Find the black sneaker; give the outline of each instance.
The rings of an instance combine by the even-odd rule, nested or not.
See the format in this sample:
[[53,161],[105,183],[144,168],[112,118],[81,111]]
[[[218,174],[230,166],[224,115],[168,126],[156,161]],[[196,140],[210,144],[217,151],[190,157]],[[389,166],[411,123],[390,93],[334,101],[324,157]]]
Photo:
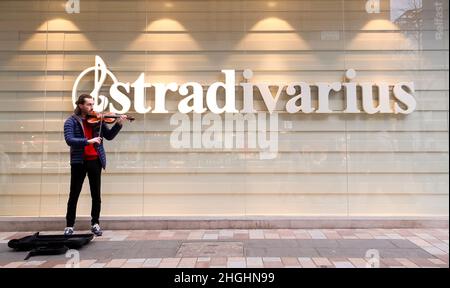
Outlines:
[[102,236],[102,231],[99,225],[100,224],[94,224],[91,229],[91,232],[95,234],[97,236]]
[[74,232],[74,231],[73,227],[66,227],[64,230],[64,236],[69,236],[73,234]]

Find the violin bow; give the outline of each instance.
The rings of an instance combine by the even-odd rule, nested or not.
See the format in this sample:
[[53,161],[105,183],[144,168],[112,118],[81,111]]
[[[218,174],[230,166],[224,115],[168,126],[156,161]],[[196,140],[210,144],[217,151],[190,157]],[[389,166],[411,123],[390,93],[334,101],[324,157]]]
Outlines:
[[102,137],[101,133],[102,133],[103,122],[104,116],[104,112],[106,104],[106,99],[105,97],[104,101],[101,114],[100,127],[99,133],[99,137]]

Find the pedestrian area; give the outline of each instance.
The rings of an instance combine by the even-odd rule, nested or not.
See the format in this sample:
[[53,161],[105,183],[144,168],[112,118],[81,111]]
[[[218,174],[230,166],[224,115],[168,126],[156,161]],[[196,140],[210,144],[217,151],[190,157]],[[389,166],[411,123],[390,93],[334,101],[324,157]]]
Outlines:
[[[33,232],[0,232],[0,267],[5,268],[62,268],[67,267],[104,268],[112,267],[135,268],[284,268],[365,268],[376,267],[403,268],[426,267],[449,267],[449,229],[273,229],[226,229],[222,230],[108,230],[100,237],[96,237],[91,243],[79,250],[69,250],[67,254],[46,256],[36,256],[24,261],[27,252],[14,252],[7,245],[8,240],[33,234]],[[58,234],[62,231],[51,231],[40,234]],[[87,233],[87,231],[76,231],[76,233]]]

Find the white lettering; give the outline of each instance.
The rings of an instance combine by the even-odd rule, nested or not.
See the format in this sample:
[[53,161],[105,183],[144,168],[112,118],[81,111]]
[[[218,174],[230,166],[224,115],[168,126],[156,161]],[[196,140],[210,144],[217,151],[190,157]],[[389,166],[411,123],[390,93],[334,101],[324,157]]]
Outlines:
[[[253,76],[253,70],[245,69],[242,74],[244,82],[239,84],[243,89],[242,97],[243,103],[242,110],[238,111],[236,107],[236,70],[221,70],[225,77],[224,82],[213,82],[207,89],[205,98],[203,86],[196,82],[188,82],[180,85],[174,82],[170,83],[145,83],[145,73],[140,73],[137,79],[132,84],[120,82],[108,68],[101,57],[95,56],[95,65],[82,71],[75,81],[72,91],[72,97],[74,108],[76,107],[78,85],[83,77],[90,73],[94,72],[94,86],[91,94],[94,98],[94,111],[102,111],[107,107],[114,113],[125,113],[129,111],[131,104],[130,96],[135,96],[133,101],[135,111],[142,114],[150,112],[153,108],[148,105],[146,97],[146,88],[155,87],[155,106],[152,113],[169,113],[165,105],[168,91],[176,92],[185,97],[180,100],[177,107],[179,112],[201,114],[208,110],[214,114],[231,113],[257,113],[254,107],[254,92],[255,88],[259,89],[268,113],[273,113],[285,87],[287,95],[292,97],[285,103],[285,108],[288,113],[332,113],[336,112],[349,113],[397,113],[408,114],[414,111],[417,104],[414,98],[414,82],[402,82],[392,85],[385,83],[375,84],[371,82],[358,83],[352,80],[356,77],[356,70],[348,69],[345,74],[346,82],[342,83],[338,82],[319,82],[314,85],[303,82],[293,82],[286,85],[271,85],[267,83],[249,83]],[[342,111],[334,111],[329,107],[331,95],[342,90],[345,98],[346,108]],[[110,103],[107,97],[99,94],[102,86],[108,77],[113,81],[110,90],[111,99],[123,107],[119,110],[114,103]],[[318,101],[317,108],[312,106],[312,86],[317,86],[318,94]],[[358,108],[358,86],[362,92],[361,98],[363,111]],[[224,107],[219,107],[218,98],[224,96]],[[377,99],[374,99],[374,89],[377,89]],[[391,99],[391,89],[393,85],[393,98]],[[124,89],[127,94],[123,93],[120,88]]]

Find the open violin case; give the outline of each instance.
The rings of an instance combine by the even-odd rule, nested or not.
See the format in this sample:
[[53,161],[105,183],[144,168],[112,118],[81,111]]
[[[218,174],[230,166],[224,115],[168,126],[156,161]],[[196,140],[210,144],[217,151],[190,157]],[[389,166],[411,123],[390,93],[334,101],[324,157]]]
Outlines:
[[94,235],[92,234],[75,234],[67,236],[63,235],[39,235],[39,232],[35,233],[35,234],[18,239],[13,239],[8,242],[8,247],[12,248],[16,251],[30,251],[24,260],[26,260],[33,256],[42,255],[55,255],[62,254],[66,253],[69,249],[78,249],[87,244],[93,239]]

